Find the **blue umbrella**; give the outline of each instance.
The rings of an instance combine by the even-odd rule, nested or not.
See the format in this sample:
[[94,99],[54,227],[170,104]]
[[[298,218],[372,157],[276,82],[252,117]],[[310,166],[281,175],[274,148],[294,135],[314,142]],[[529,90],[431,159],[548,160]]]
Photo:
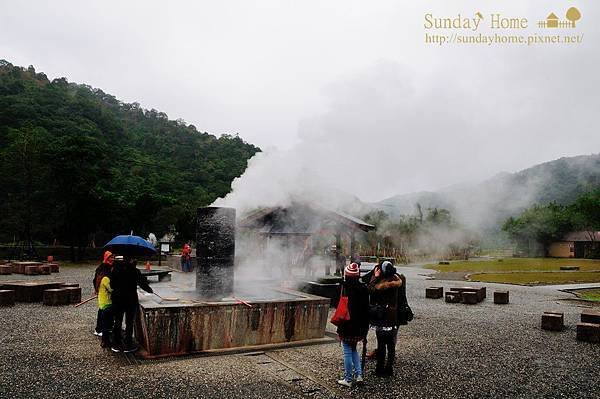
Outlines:
[[108,242],[103,248],[120,255],[136,256],[149,255],[156,253],[156,251],[152,244],[139,236],[129,235],[118,235]]

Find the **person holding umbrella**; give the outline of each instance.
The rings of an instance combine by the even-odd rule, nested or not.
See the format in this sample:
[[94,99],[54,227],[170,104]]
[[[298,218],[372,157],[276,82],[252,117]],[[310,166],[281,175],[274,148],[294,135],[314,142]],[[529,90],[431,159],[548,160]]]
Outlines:
[[[138,349],[133,343],[133,325],[136,313],[139,306],[137,288],[138,286],[148,293],[153,293],[152,289],[149,285],[147,280],[136,267],[137,263],[134,259],[129,256],[124,256],[123,261],[116,261],[113,270],[111,282],[113,291],[112,294],[112,299],[114,311],[113,344],[111,348],[113,352],[118,352],[122,351],[126,353],[133,352]],[[122,323],[125,315],[125,337],[123,343],[122,336]]]
[[[114,311],[113,341],[111,348],[113,352],[133,352],[138,349],[133,343],[133,325],[136,313],[139,307],[137,288],[138,286],[147,292],[153,293],[152,289],[148,284],[147,280],[136,267],[137,263],[133,256],[149,255],[156,252],[153,246],[141,237],[131,235],[127,236],[118,236],[105,245],[106,248],[123,255],[123,260],[115,261],[111,278],[112,298],[112,307]],[[125,317],[125,336],[123,341],[122,332],[123,317]]]
[[364,344],[369,328],[369,296],[367,288],[359,279],[360,275],[360,271],[357,263],[352,263],[344,268],[343,294],[348,297],[348,308],[351,319],[338,326],[337,332],[343,348],[344,368],[344,378],[337,381],[340,385],[351,387],[353,378],[358,383],[363,383],[363,373],[357,349],[357,343],[363,341],[363,349],[365,349]]

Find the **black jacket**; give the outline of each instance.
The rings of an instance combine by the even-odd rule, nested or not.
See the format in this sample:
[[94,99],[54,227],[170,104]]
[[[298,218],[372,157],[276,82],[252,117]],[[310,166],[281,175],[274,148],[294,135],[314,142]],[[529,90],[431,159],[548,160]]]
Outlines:
[[349,342],[358,342],[363,340],[367,336],[369,325],[369,296],[367,287],[357,279],[349,279],[343,283],[343,294],[348,296],[348,306],[351,320],[338,326],[337,332],[341,340]]
[[372,324],[385,327],[392,327],[397,325],[398,319],[397,309],[398,301],[398,294],[402,284],[402,279],[397,275],[395,274],[388,277],[375,277],[374,274],[368,285],[368,290],[371,297],[371,304],[379,306],[381,314],[379,320],[372,320]]
[[138,303],[137,286],[150,293],[154,293],[152,289],[148,284],[147,280],[136,267],[134,263],[115,262],[112,273],[111,279],[112,297],[112,301],[114,305],[121,306],[133,305]]

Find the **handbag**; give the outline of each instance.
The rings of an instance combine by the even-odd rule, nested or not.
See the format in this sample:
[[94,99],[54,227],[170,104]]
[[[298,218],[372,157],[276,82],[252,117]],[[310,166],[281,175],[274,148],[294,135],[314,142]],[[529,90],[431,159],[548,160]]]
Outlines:
[[398,276],[402,279],[402,284],[401,288],[399,292],[398,303],[398,308],[397,319],[398,325],[406,325],[414,319],[414,314],[408,303],[406,295],[406,278],[401,274]]
[[350,320],[350,315],[348,305],[348,297],[343,294],[343,285],[342,287],[340,297],[337,308],[333,315],[331,319],[331,323],[337,326],[339,326]]
[[369,318],[370,324],[374,325],[378,325],[385,317],[385,310],[386,310],[385,306],[377,304],[372,304],[370,305],[369,306]]
[[401,325],[407,325],[408,323],[409,322],[413,320],[414,316],[413,312],[409,305],[405,304],[406,305],[400,305],[398,311],[398,324]]

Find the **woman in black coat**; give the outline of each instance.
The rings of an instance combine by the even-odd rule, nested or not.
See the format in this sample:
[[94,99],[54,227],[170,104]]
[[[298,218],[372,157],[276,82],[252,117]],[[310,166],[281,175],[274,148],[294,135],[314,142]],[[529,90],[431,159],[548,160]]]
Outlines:
[[343,295],[348,296],[348,305],[350,316],[350,320],[338,326],[337,331],[339,337],[342,345],[344,357],[344,378],[338,381],[339,384],[350,387],[353,379],[358,383],[363,382],[360,358],[357,349],[357,343],[364,340],[368,332],[369,324],[369,295],[366,286],[359,281],[360,271],[358,266],[355,262],[344,268]]
[[398,297],[402,284],[402,280],[396,273],[396,268],[388,261],[384,261],[380,268],[375,268],[373,275],[368,285],[368,290],[371,297],[371,302],[373,310],[371,316],[371,324],[375,326],[377,342],[376,358],[377,356],[376,374],[380,376],[392,376],[395,357],[395,347],[398,328]]

